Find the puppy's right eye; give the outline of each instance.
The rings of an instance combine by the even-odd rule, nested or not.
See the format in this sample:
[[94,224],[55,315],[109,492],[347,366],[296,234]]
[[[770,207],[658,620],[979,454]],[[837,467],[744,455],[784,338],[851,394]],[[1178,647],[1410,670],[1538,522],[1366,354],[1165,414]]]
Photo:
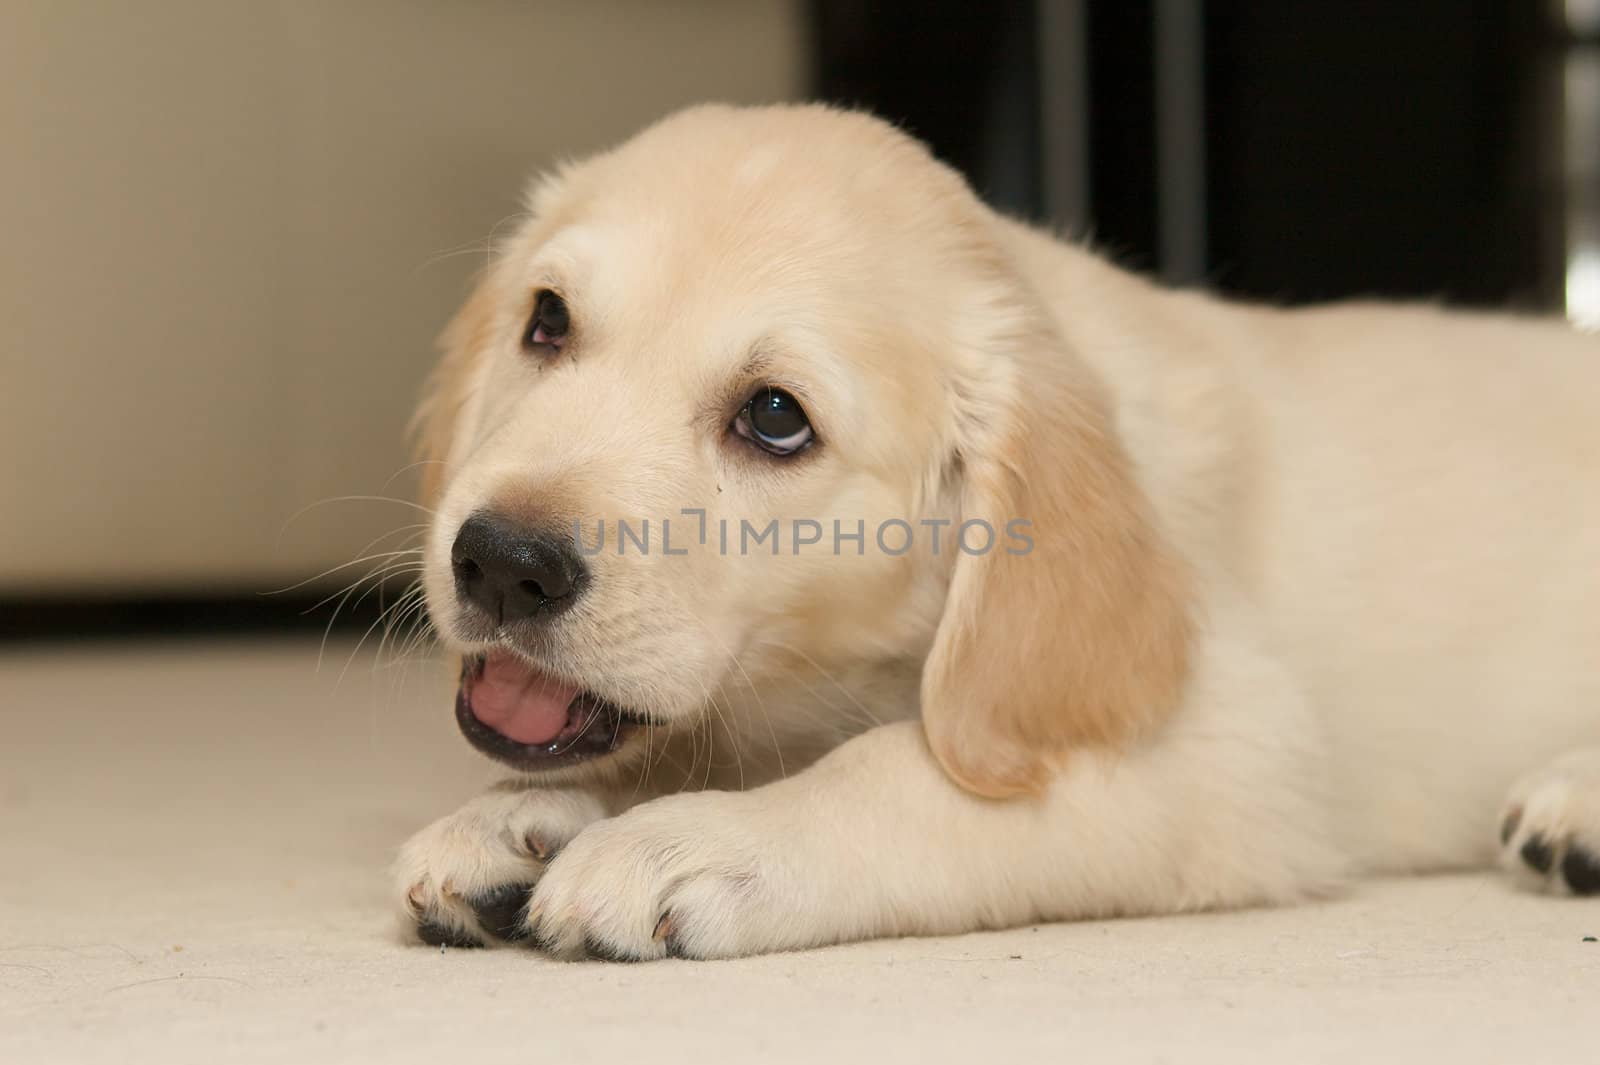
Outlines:
[[524,347],[530,350],[546,353],[560,350],[570,329],[570,317],[567,305],[561,296],[551,290],[541,290],[537,296],[534,310],[523,339]]
[[732,430],[771,455],[782,457],[794,454],[812,443],[815,435],[809,420],[798,400],[789,392],[768,386],[761,389],[747,401],[734,420]]

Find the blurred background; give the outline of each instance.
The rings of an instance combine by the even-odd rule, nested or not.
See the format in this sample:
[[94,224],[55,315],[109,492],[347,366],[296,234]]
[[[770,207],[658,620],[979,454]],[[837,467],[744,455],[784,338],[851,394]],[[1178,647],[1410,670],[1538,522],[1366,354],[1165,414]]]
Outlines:
[[[244,631],[329,624],[327,596],[368,567],[337,568],[368,552],[398,549],[419,519],[404,430],[439,332],[536,169],[613,144],[662,114],[695,101],[829,100],[873,109],[927,140],[996,206],[1086,239],[1132,268],[1242,296],[1290,302],[1359,295],[1434,299],[1565,313],[1584,325],[1600,324],[1600,0],[989,0],[527,0],[157,0],[142,4],[4,0],[0,11],[0,501],[0,635],[14,640],[116,633]],[[333,620],[365,628],[378,616],[375,595]]]

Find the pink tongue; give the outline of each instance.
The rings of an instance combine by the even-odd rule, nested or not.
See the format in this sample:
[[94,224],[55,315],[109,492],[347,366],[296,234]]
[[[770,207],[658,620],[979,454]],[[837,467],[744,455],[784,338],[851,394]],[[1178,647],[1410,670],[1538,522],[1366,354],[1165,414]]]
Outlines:
[[547,744],[556,739],[568,721],[569,707],[580,689],[544,675],[509,654],[495,653],[489,656],[480,675],[470,682],[468,701],[473,714],[480,722],[515,742],[533,745]]

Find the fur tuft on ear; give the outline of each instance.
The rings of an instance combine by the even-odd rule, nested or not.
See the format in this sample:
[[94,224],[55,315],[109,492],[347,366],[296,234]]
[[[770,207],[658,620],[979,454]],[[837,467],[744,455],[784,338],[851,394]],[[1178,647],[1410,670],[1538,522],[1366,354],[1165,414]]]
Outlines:
[[[1123,746],[1151,732],[1177,704],[1187,677],[1190,630],[1188,574],[1160,534],[1114,431],[1104,393],[1057,339],[1041,332],[983,388],[968,397],[983,397],[984,412],[971,412],[961,452],[961,522],[985,521],[997,534],[990,551],[958,555],[945,608],[922,678],[922,715],[931,750],[952,779],[974,793],[994,797],[1040,792],[1073,748]],[[1007,524],[1030,538],[1031,547],[1006,537]]]
[[500,294],[493,267],[478,280],[470,296],[441,334],[438,343],[444,357],[429,376],[409,430],[415,442],[415,457],[421,466],[420,481],[421,503],[430,507],[436,504],[447,482],[457,423],[469,393],[472,371],[496,334]]

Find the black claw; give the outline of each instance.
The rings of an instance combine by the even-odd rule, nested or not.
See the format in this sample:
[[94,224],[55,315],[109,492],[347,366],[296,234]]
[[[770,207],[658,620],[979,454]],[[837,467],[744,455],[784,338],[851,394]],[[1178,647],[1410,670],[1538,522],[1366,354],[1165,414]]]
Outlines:
[[468,900],[485,932],[502,940],[516,941],[526,938],[528,933],[523,919],[533,887],[531,884],[515,883],[501,886]]
[[1585,848],[1574,845],[1569,848],[1562,865],[1562,875],[1574,893],[1578,895],[1591,895],[1600,893],[1600,858]]
[[584,951],[585,957],[594,960],[629,963],[637,962],[641,960],[639,956],[625,952],[612,945],[586,935],[584,941]]
[[542,953],[554,956],[554,944],[553,939],[547,935],[541,922],[535,922],[530,929],[527,944],[535,950]]
[[1518,807],[1511,810],[1503,821],[1500,833],[1500,841],[1502,846],[1508,844],[1519,826],[1522,818],[1522,809]]
[[481,943],[463,931],[428,919],[423,919],[417,923],[416,930],[418,937],[424,944],[462,949],[472,949],[482,947]]
[[1527,839],[1520,851],[1521,858],[1529,866],[1542,875],[1548,874],[1552,868],[1554,856],[1553,848],[1541,836],[1534,834]]

